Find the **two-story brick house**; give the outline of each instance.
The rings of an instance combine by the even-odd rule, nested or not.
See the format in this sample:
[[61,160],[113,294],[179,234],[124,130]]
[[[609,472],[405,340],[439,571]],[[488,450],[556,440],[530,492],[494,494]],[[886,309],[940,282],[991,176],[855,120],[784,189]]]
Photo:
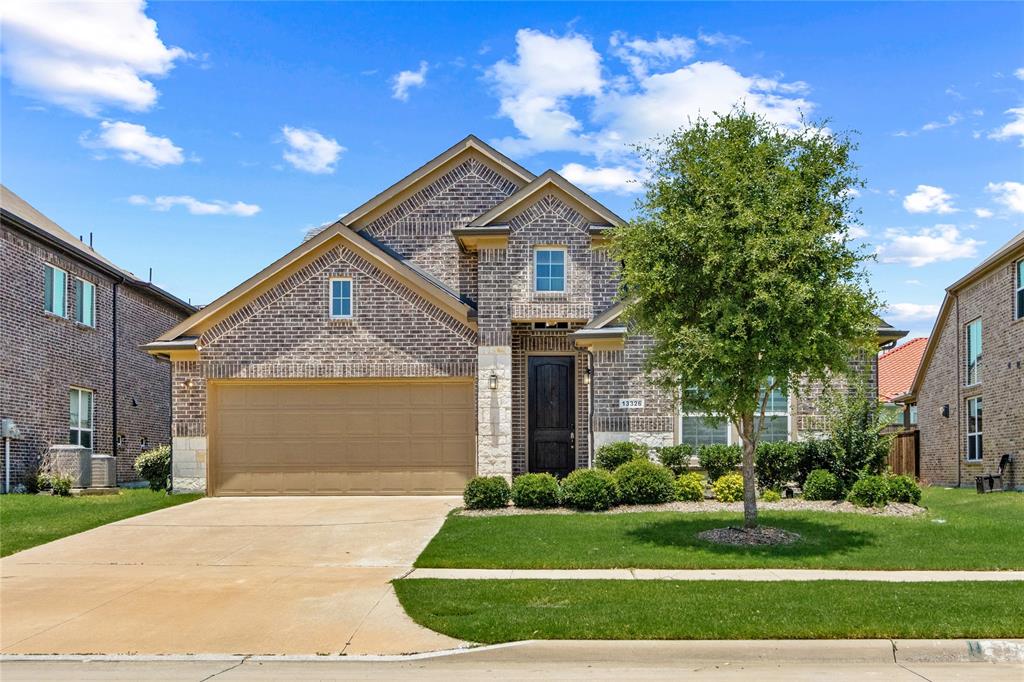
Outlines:
[[922,479],[935,484],[975,486],[975,476],[994,474],[1003,455],[1011,455],[1015,461],[1007,469],[1003,483],[1013,486],[1024,486],[1024,343],[1024,232],[1020,233],[971,271],[948,288],[909,394],[900,400],[915,406],[920,432],[920,466]]
[[10,442],[10,482],[13,487],[38,466],[40,458],[50,445],[76,444],[98,453],[115,455],[117,481],[137,480],[132,464],[142,450],[170,440],[170,367],[141,350],[140,346],[196,310],[192,306],[119,267],[69,233],[4,186],[0,185],[0,402],[0,417],[14,420],[23,438]]
[[[149,352],[170,358],[173,365],[173,467],[176,490],[203,489],[214,495],[459,493],[470,476],[545,471],[560,475],[591,464],[595,446],[628,438],[653,444],[726,442],[734,438],[727,427],[709,428],[698,415],[677,415],[670,401],[645,381],[642,365],[649,339],[625,333],[616,303],[615,266],[603,248],[609,228],[622,223],[617,215],[551,170],[537,176],[471,135],[339,220],[148,345]],[[796,438],[819,422],[814,400],[773,395],[769,438]],[[891,341],[903,334],[882,324],[879,338]],[[873,357],[865,371],[874,381]]]

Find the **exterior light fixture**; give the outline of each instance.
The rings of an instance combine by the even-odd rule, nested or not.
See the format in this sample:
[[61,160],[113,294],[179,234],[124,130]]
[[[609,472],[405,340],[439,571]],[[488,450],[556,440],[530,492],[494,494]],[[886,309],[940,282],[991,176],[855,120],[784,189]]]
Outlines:
[[497,374],[493,373],[489,377],[489,388],[492,390],[496,390],[498,386],[498,378]]
[[592,370],[588,367],[585,371],[583,378],[583,383],[585,386],[589,386],[591,382],[591,378]]
[[946,404],[942,406],[941,411],[941,416],[948,419],[950,412],[949,406],[950,405]]
[[183,383],[184,387],[188,389],[192,389],[194,385],[193,379],[189,378],[185,379]]

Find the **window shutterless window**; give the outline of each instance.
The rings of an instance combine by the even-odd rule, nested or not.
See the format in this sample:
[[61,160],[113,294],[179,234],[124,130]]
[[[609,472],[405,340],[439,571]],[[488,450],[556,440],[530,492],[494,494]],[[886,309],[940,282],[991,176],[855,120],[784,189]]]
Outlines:
[[330,281],[330,318],[352,318],[353,294],[353,283],[351,279],[343,278],[332,278]]
[[724,420],[709,425],[703,415],[683,414],[680,418],[680,444],[688,444],[696,448],[704,445],[719,444],[729,444],[730,438],[730,429],[728,423]]
[[1024,318],[1024,260],[1016,262],[1016,278],[1015,305],[1016,319],[1020,319]]
[[982,425],[982,397],[967,399],[967,461],[980,461],[983,456]]
[[69,443],[88,448],[93,448],[93,391],[86,389],[71,387],[69,391]]
[[66,318],[66,272],[60,269],[50,265],[46,265],[44,270],[45,306],[45,311],[58,315]]
[[542,248],[535,249],[534,261],[535,291],[540,292],[565,292],[565,267],[566,251],[562,248]]
[[[765,405],[765,412],[764,423],[759,440],[768,442],[783,441],[789,440],[789,429],[790,423],[788,394],[779,388],[774,388],[768,396]],[[759,397],[759,401],[764,398],[763,390]]]
[[75,321],[88,326],[95,326],[95,285],[84,280],[75,278]]
[[982,323],[981,319],[977,319],[967,324],[966,329],[966,348],[967,352],[966,381],[966,385],[970,386],[981,382],[980,368],[982,357]]

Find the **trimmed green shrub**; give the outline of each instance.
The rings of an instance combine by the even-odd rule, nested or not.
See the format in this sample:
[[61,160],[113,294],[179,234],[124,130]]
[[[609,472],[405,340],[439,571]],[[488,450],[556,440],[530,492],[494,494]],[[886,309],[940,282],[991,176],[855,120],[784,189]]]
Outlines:
[[737,473],[731,473],[722,476],[715,481],[712,487],[717,500],[724,502],[735,502],[743,499],[744,491],[743,478],[741,474]]
[[559,506],[561,491],[557,479],[549,473],[528,473],[515,478],[512,485],[511,495],[512,501],[517,507],[530,508],[547,508]]
[[904,475],[892,475],[887,477],[888,487],[888,496],[890,501],[917,505],[920,501],[922,494],[921,486],[911,477]]
[[807,476],[803,486],[803,497],[807,500],[836,500],[841,499],[843,490],[839,480],[832,472],[822,469],[815,469]]
[[671,472],[666,467],[646,459],[636,459],[623,464],[615,470],[614,475],[619,493],[619,499],[624,504],[657,504],[672,501],[675,497],[675,481]]
[[698,502],[705,500],[705,483],[703,475],[698,472],[691,472],[680,475],[675,482],[676,500],[683,501]]
[[716,481],[724,475],[734,472],[742,460],[742,448],[738,445],[726,445],[716,444],[702,446],[698,452],[698,459],[701,467],[707,474],[709,480]]
[[794,443],[796,465],[795,480],[803,487],[810,473],[816,470],[823,470],[834,473],[837,469],[841,452],[835,442],[829,439],[815,439]]
[[755,455],[755,468],[758,485],[763,490],[780,490],[783,485],[791,481],[796,476],[797,458],[795,444],[783,441],[777,442],[762,442],[758,444]]
[[882,474],[887,463],[892,436],[883,432],[887,424],[875,391],[871,390],[862,382],[855,382],[849,391],[833,391],[825,393],[825,410],[829,417],[829,427],[830,439],[836,443],[838,450],[837,465],[831,469],[848,489],[862,476]]
[[167,445],[161,445],[142,453],[135,459],[134,468],[141,478],[147,480],[151,490],[156,491],[165,490],[170,475],[171,461],[171,448]]
[[889,483],[885,476],[875,475],[866,475],[855,481],[846,499],[853,504],[863,507],[883,507],[889,502]]
[[636,459],[649,459],[649,447],[645,444],[626,441],[619,441],[606,444],[598,448],[595,456],[596,466],[609,471],[613,471],[626,462]]
[[657,453],[657,457],[660,463],[671,471],[676,476],[680,476],[688,471],[690,460],[693,454],[693,447],[687,444],[679,444],[681,445],[664,446],[658,449]]
[[605,510],[616,504],[618,500],[618,492],[614,476],[605,469],[576,469],[563,479],[561,484],[562,492],[562,502],[565,506],[586,511],[598,511]]
[[463,496],[465,507],[469,509],[487,509],[502,508],[508,505],[511,495],[511,489],[506,479],[501,476],[491,476],[489,477],[476,477],[467,482]]
[[50,488],[53,495],[62,496],[69,496],[72,486],[72,479],[70,476],[62,474],[53,474],[49,476]]
[[762,501],[767,502],[777,502],[781,501],[782,497],[779,491],[771,489],[767,489],[762,494]]

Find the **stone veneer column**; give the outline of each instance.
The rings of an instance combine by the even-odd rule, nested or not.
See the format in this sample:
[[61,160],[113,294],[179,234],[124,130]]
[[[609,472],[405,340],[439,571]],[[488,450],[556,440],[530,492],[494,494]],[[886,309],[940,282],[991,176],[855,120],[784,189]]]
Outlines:
[[[511,480],[512,472],[512,358],[510,346],[481,346],[478,350],[478,378],[477,383],[478,401],[477,472],[479,476],[492,476],[499,475]],[[491,389],[491,375],[497,378],[497,388]]]
[[207,457],[208,445],[205,419],[206,381],[199,361],[177,361],[172,364],[172,469],[171,473],[173,493],[205,492],[207,481]]

